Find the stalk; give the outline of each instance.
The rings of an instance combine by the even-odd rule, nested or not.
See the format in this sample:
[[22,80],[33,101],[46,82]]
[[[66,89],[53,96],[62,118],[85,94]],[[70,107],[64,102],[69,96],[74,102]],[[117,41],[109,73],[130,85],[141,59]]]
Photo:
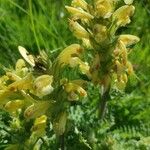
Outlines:
[[99,97],[99,119],[102,120],[103,120],[104,117],[107,109],[107,103],[110,99],[110,88],[109,88],[105,91],[103,86],[102,85],[101,90]]
[[63,133],[59,138],[60,138],[60,149],[63,150],[64,150],[65,146],[65,137]]

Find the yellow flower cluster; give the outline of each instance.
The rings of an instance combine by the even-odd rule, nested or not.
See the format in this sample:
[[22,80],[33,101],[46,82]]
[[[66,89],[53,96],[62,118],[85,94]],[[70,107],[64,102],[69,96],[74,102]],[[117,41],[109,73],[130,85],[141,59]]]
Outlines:
[[[139,38],[133,35],[124,34],[122,35],[117,35],[116,32],[119,27],[123,27],[131,22],[131,17],[134,13],[135,8],[132,4],[133,0],[124,0],[125,5],[116,9],[118,0],[93,0],[91,4],[90,4],[84,0],[73,0],[70,6],[66,6],[66,8],[71,15],[69,22],[70,30],[73,32],[74,36],[82,41],[83,45],[73,44],[64,49],[53,62],[50,63],[48,57],[44,51],[41,51],[39,56],[30,55],[26,49],[20,46],[18,47],[19,51],[23,58],[18,60],[14,69],[6,69],[5,67],[6,74],[0,78],[0,108],[4,109],[14,116],[11,124],[13,128],[21,128],[21,122],[18,115],[22,114],[24,120],[28,121],[33,118],[34,122],[31,128],[31,134],[29,138],[26,142],[27,145],[35,142],[37,138],[44,135],[46,126],[47,117],[50,118],[53,125],[53,129],[58,137],[59,136],[63,135],[65,131],[67,119],[67,113],[66,108],[72,101],[76,101],[87,96],[87,92],[84,88],[86,81],[80,79],[72,78],[62,76],[62,70],[68,67],[71,69],[77,68],[79,72],[85,76],[94,84],[100,84],[103,88],[103,92],[106,92],[110,87],[113,82],[120,89],[124,89],[128,79],[128,75],[133,74],[133,68],[131,63],[128,59],[128,55],[131,50],[130,46],[139,42]],[[89,63],[82,60],[82,54],[90,52],[90,59]],[[35,69],[40,68],[40,73]],[[12,146],[18,147],[18,143]],[[87,51],[84,49],[86,48],[90,49]]]
[[71,15],[71,17],[69,20],[70,29],[77,38],[82,40],[84,46],[89,47],[87,48],[93,49],[93,54],[94,52],[92,63],[88,64],[90,73],[87,75],[91,80],[94,84],[101,84],[106,90],[115,76],[115,83],[119,89],[123,89],[127,82],[128,78],[127,76],[133,73],[133,69],[132,65],[128,60],[129,47],[134,44],[139,43],[139,38],[135,36],[131,35],[116,35],[116,32],[119,27],[125,26],[131,22],[131,17],[134,13],[135,8],[132,4],[133,0],[125,0],[125,5],[118,8],[116,8],[118,1],[116,0],[95,0],[90,4],[84,0],[73,0],[71,6],[66,6],[66,8]]
[[[9,69],[5,68],[6,74],[0,78],[0,107],[10,113],[14,118],[11,123],[13,128],[20,129],[21,127],[21,122],[18,115],[23,114],[24,120],[28,121],[31,119],[35,120],[33,125],[31,129],[31,133],[30,138],[25,142],[32,144],[39,137],[44,135],[46,126],[47,116],[48,115],[52,122],[54,130],[57,136],[62,135],[65,131],[66,122],[67,118],[67,114],[65,109],[59,112],[59,107],[62,107],[62,102],[68,102],[80,100],[78,99],[82,97],[85,98],[87,95],[86,91],[82,87],[84,80],[71,80],[63,78],[59,78],[58,83],[55,79],[56,71],[68,65],[70,66],[70,68],[78,67],[82,74],[89,74],[89,67],[87,63],[82,61],[79,56],[83,53],[83,48],[78,44],[72,44],[63,50],[58,56],[51,67],[49,74],[41,73],[40,71],[40,75],[36,72],[37,64],[38,64],[35,56],[29,54],[26,49],[20,46],[18,47],[19,51],[23,58],[24,59],[19,59],[16,63],[15,69]],[[47,57],[45,53],[41,53],[38,57],[42,58],[42,62],[46,63]],[[58,88],[61,90],[57,91],[57,89]],[[60,95],[60,98],[57,97]],[[58,112],[56,113],[56,109]]]

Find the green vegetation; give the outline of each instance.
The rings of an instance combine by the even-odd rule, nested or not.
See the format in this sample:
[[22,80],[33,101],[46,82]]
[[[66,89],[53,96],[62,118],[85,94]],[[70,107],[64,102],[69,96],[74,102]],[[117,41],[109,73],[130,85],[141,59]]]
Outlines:
[[[67,150],[77,150],[75,149],[86,150],[90,149],[99,150],[150,150],[150,56],[150,17],[150,0],[134,0],[134,5],[136,9],[131,23],[127,27],[122,27],[117,31],[118,35],[123,34],[132,34],[137,36],[140,38],[140,42],[134,46],[133,50],[129,55],[129,60],[131,60],[136,76],[130,76],[124,91],[120,91],[115,89],[111,90],[106,112],[103,121],[98,118],[97,106],[99,103],[99,87],[92,84],[88,84],[87,90],[88,96],[82,100],[72,103],[68,110],[69,114],[69,118],[64,136],[65,136],[63,143]],[[20,56],[18,50],[18,46],[20,45],[26,48],[31,54],[38,55],[41,49],[46,51],[49,59],[53,62],[62,50],[73,43],[80,43],[82,42],[77,40],[69,29],[68,21],[69,15],[65,8],[65,5],[70,5],[71,0],[48,0],[0,0],[0,62],[1,70],[0,68],[1,75],[10,68],[14,68],[17,61]],[[12,130],[12,125],[14,129],[18,125],[16,120],[11,123],[14,118],[6,112],[2,110],[0,112],[0,149],[18,150],[29,149],[27,148],[17,147],[16,143],[20,145],[30,137],[33,120],[25,122],[23,116],[21,116],[21,130]],[[52,128],[52,121],[48,118],[46,130],[46,134],[43,138],[41,131],[36,139],[41,138],[35,148],[32,142],[33,147],[30,149],[39,149],[46,150],[50,149],[54,150],[57,149],[62,141],[57,139]],[[71,74],[70,76],[71,80],[75,74],[66,67],[64,70],[62,77]],[[84,56],[86,60],[89,56]]]

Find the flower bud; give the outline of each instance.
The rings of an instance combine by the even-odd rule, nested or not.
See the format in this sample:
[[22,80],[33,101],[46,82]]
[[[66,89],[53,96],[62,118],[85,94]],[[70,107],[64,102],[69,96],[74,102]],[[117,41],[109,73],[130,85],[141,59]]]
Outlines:
[[69,20],[70,29],[73,33],[75,37],[76,36],[78,39],[87,38],[88,39],[89,38],[89,34],[77,21]]
[[60,85],[63,85],[67,83],[68,81],[68,79],[67,78],[64,78],[60,79]]
[[69,13],[73,15],[74,18],[79,19],[86,19],[90,20],[94,18],[92,15],[86,12],[82,9],[72,7],[68,6],[65,6],[66,10],[67,9]]
[[28,68],[27,68],[24,60],[23,59],[19,59],[16,64],[15,71],[16,69],[16,74],[21,77],[24,77],[28,72]]
[[78,92],[80,96],[85,97],[87,96],[87,92],[81,87],[80,86],[77,90],[77,92]]
[[19,117],[13,117],[10,123],[11,129],[18,130],[19,128],[19,131],[22,127],[21,128],[21,124],[22,126],[21,121]]
[[89,78],[90,74],[90,71],[89,73],[90,68],[88,63],[86,62],[81,62],[79,66],[80,70],[82,73],[82,74],[86,74]]
[[25,67],[26,67],[25,61],[23,59],[19,59],[16,64],[15,68],[16,70],[20,70]]
[[100,25],[101,24],[96,24],[93,29],[93,31],[94,37],[97,43],[100,43],[105,41],[107,37],[107,30],[106,26]]

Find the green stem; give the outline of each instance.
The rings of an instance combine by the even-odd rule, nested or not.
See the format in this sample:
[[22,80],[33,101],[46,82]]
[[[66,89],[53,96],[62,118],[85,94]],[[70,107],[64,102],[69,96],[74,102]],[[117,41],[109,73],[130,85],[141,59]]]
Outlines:
[[60,142],[60,149],[63,150],[64,150],[65,144],[64,145],[65,141],[65,137],[64,134],[59,137],[60,139],[59,138]]
[[100,98],[99,109],[99,117],[101,121],[104,117],[106,112],[107,107],[107,103],[110,98],[110,94],[109,91],[110,93],[110,88],[108,88],[105,92],[103,87],[102,86],[100,96],[99,100]]

